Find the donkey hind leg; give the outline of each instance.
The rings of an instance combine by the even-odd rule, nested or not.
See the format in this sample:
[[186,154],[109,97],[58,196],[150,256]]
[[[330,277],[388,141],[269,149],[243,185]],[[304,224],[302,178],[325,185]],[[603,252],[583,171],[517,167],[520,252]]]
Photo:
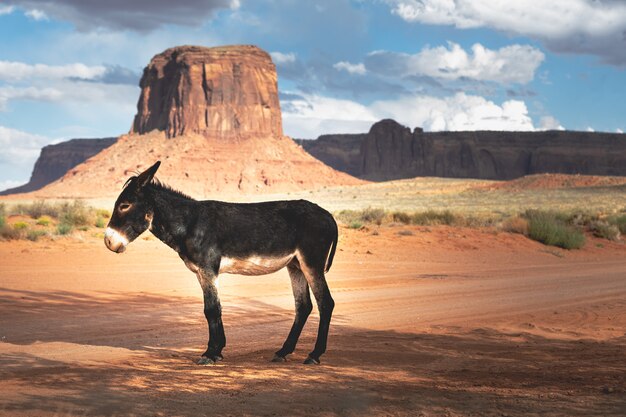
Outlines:
[[206,273],[199,271],[197,275],[203,291],[204,299],[204,314],[207,320],[209,331],[209,338],[207,350],[203,354],[198,363],[200,365],[210,365],[223,360],[222,351],[226,344],[226,340],[221,315],[221,306],[215,282],[216,276],[211,273]]
[[292,260],[287,266],[291,281],[295,304],[295,318],[291,329],[288,336],[281,349],[276,352],[272,361],[275,362],[281,362],[286,361],[286,356],[290,354],[294,351],[300,335],[309,315],[313,308],[309,292],[309,287],[306,279],[296,260]]
[[319,323],[318,333],[314,349],[303,363],[308,364],[319,364],[321,355],[326,351],[329,328],[333,309],[334,309],[334,301],[330,293],[325,277],[323,264],[319,267],[309,267],[303,266],[303,271],[315,298],[320,316]]

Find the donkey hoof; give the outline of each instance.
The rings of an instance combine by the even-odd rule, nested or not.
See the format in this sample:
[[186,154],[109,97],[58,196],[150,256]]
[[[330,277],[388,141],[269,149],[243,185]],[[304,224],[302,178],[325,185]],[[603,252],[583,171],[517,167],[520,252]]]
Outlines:
[[286,357],[275,354],[273,358],[272,357],[271,362],[285,362],[287,361]]
[[197,364],[200,365],[213,365],[217,362],[211,358],[204,356],[203,356],[198,360]]
[[320,363],[319,359],[312,358],[311,356],[308,356],[306,360],[305,359],[304,364],[310,365],[312,364],[317,365],[321,364]]

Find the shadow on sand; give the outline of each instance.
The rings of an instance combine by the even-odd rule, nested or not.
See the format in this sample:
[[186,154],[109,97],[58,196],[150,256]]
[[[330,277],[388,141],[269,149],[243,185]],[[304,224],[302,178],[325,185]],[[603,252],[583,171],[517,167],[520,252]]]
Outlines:
[[213,367],[199,367],[192,363],[206,343],[206,330],[200,299],[149,295],[99,294],[95,296],[66,292],[40,293],[0,289],[0,334],[9,344],[27,346],[37,341],[45,343],[59,342],[127,349],[139,354],[108,364],[84,364],[47,359],[46,355],[23,353],[0,356],[0,378],[6,386],[0,400],[0,415],[140,415],[163,416],[188,415],[466,415],[623,415],[626,410],[626,338],[602,341],[550,339],[523,333],[507,334],[490,329],[442,329],[436,333],[377,331],[352,327],[339,321],[332,328],[328,351],[321,366],[305,366],[300,363],[314,342],[317,321],[312,316],[292,361],[280,364],[268,363],[290,328],[293,313],[259,301],[239,299],[224,306],[224,319],[228,340],[225,362]]

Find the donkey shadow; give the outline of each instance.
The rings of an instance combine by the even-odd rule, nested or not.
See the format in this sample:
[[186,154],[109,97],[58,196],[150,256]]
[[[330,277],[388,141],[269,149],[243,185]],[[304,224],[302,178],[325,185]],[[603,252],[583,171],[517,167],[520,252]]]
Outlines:
[[[327,361],[317,368],[304,367],[299,359],[283,363],[269,363],[275,347],[289,330],[293,312],[256,300],[240,299],[224,304],[225,322],[231,323],[229,346],[236,346],[222,364],[203,368],[192,363],[204,342],[206,329],[202,314],[202,301],[192,297],[104,293],[94,296],[62,291],[46,293],[0,289],[0,334],[6,343],[29,345],[35,342],[61,342],[123,348],[139,353],[121,364],[81,365],[47,359],[30,354],[0,355],[0,377],[8,383],[24,387],[19,396],[0,398],[0,414],[17,413],[71,415],[184,415],[210,412],[231,415],[376,415],[387,414],[410,415],[520,415],[535,414],[570,415],[622,415],[626,407],[626,337],[603,341],[551,339],[529,334],[508,334],[491,329],[444,329],[438,333],[379,331],[338,324],[331,331]],[[316,323],[312,320],[304,331],[301,343],[314,342]],[[301,347],[299,356],[306,355]]]

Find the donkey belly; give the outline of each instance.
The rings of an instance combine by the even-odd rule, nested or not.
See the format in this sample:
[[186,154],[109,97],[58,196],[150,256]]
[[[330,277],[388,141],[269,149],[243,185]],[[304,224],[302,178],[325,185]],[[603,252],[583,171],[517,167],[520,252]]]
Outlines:
[[294,258],[295,254],[291,254],[281,257],[274,257],[252,256],[244,258],[221,257],[219,273],[228,273],[244,275],[260,275],[272,273],[277,271],[284,267]]

